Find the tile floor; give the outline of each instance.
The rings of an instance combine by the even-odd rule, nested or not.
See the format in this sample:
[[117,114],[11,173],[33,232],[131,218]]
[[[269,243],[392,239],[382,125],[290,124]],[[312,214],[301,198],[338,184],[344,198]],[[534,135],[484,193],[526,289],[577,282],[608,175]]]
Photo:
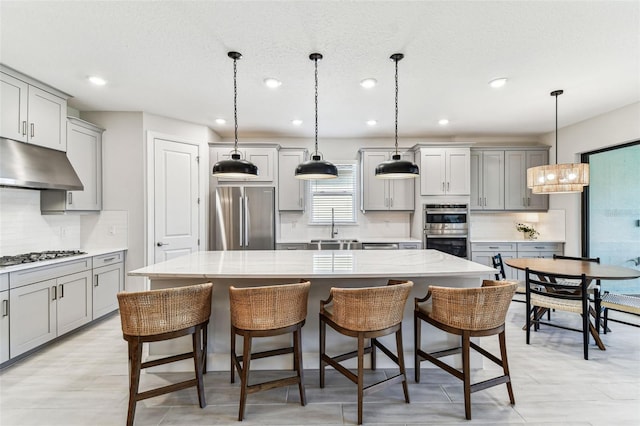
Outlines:
[[[477,424],[630,425],[640,425],[640,329],[612,323],[613,332],[602,336],[608,350],[600,351],[592,343],[588,362],[582,359],[581,334],[548,327],[533,335],[531,345],[525,345],[523,304],[513,303],[507,318],[507,342],[516,402],[515,406],[509,405],[505,385],[472,394],[472,422],[465,421],[461,382],[441,370],[425,369],[421,384],[413,383],[413,370],[409,371],[411,404],[404,403],[400,384],[365,398],[364,417],[365,424],[392,425]],[[126,345],[121,336],[119,318],[115,315],[90,328],[81,331],[0,372],[0,425],[124,425],[126,417],[128,388]],[[296,387],[276,389],[249,395],[245,421],[241,424],[298,425],[356,424],[356,394],[354,385],[335,372],[328,372],[327,388],[319,389],[317,370],[306,370],[307,407],[300,407]],[[228,372],[210,372],[205,376],[207,408],[199,409],[194,388],[139,402],[136,414],[136,425],[237,425],[239,386],[228,382]],[[186,373],[144,374],[142,384],[151,386],[181,379]],[[475,378],[489,377],[498,367],[487,363],[485,369],[476,371]],[[578,322],[578,316],[557,312],[553,320]],[[490,349],[497,349],[497,337],[481,339],[481,344]],[[263,377],[282,374],[274,371],[258,373]],[[368,373],[370,381],[386,371]]]

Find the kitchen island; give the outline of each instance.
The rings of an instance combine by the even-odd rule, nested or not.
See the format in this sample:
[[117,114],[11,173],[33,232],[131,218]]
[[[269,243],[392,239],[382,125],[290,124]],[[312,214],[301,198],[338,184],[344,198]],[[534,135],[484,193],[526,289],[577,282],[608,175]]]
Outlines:
[[[426,293],[428,285],[463,287],[479,286],[482,280],[494,277],[495,269],[434,250],[393,250],[387,251],[345,250],[299,251],[220,251],[198,252],[128,272],[133,276],[143,276],[150,279],[150,289],[157,289],[206,282],[214,282],[211,322],[209,326],[208,368],[212,370],[226,370],[230,369],[229,358],[230,328],[228,286],[248,286],[292,283],[302,279],[311,280],[307,320],[303,330],[303,355],[305,368],[318,368],[318,321],[319,301],[328,297],[330,287],[357,287],[385,285],[388,279],[410,279],[415,284],[406,306],[403,327],[405,355],[408,367],[413,367],[413,297],[423,297]],[[446,345],[457,340],[452,336],[446,336],[430,327],[424,327],[426,331],[423,341],[432,348]],[[252,361],[252,368],[291,368],[291,356]],[[188,339],[178,343],[173,342],[157,344],[150,349],[150,356],[158,355],[189,346]],[[328,347],[338,352],[353,345],[353,339],[329,335]],[[382,368],[390,366],[384,356],[380,356],[379,361]],[[257,340],[255,350],[271,347],[268,343],[264,346]],[[476,368],[482,364],[479,357],[474,362]]]

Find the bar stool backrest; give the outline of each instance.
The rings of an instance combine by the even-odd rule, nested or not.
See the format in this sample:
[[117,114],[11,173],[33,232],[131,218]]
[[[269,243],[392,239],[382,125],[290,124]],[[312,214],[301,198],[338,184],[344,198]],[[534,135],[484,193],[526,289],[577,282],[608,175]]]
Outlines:
[[332,318],[336,324],[349,330],[360,331],[382,330],[400,323],[403,318],[405,304],[414,282],[407,281],[403,283],[393,283],[389,286],[357,288],[331,288],[330,295],[333,301]]
[[300,283],[255,287],[239,288],[231,286],[229,289],[231,320],[232,325],[238,329],[251,330],[271,330],[290,326],[305,320],[307,315],[307,304],[310,282],[306,281]]
[[171,332],[191,327],[203,323],[209,319],[211,312],[211,303],[212,283],[138,292],[122,292],[117,294],[119,305],[122,330],[125,335],[136,336],[148,336]]

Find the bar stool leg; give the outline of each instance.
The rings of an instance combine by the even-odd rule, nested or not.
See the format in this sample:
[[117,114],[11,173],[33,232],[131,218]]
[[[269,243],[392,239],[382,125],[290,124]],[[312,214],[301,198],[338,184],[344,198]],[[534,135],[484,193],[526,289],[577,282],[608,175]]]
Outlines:
[[[499,335],[499,340],[501,356],[502,363],[504,375],[510,377],[509,369],[508,364],[506,344],[506,337],[504,329]],[[509,396],[510,402],[513,406],[515,404],[514,393],[513,394],[512,384],[510,379],[506,384]]]
[[299,389],[301,405],[304,406],[306,405],[306,397],[304,385],[304,379],[302,355],[301,334],[301,328],[297,328],[294,332],[294,368],[296,369],[299,382]]
[[137,341],[128,341],[129,355],[130,384],[128,410],[127,417],[127,426],[133,426],[134,420],[135,412],[139,387],[140,375],[142,359],[142,343]]
[[415,382],[418,383],[420,382],[420,357],[418,353],[421,347],[421,318],[420,320],[414,312],[414,370]]
[[463,331],[462,338],[462,360],[463,366],[464,388],[465,410],[465,415],[467,420],[471,420],[471,399],[470,360],[470,336],[468,331]]
[[326,363],[323,358],[325,356],[326,344],[326,324],[320,315],[319,339],[320,365],[319,373],[320,377],[319,376],[320,382],[320,388],[325,388],[325,371]]
[[252,341],[251,336],[245,333],[243,343],[243,357],[241,373],[241,392],[238,421],[242,421],[244,417],[247,396],[248,386],[248,379],[250,366],[251,354],[251,345]]
[[231,334],[230,349],[230,362],[231,366],[230,375],[230,383],[235,383],[236,361],[236,334],[235,329],[232,325],[230,336]]
[[403,349],[402,334],[402,328],[400,327],[396,333],[396,340],[398,359],[398,363],[400,372],[403,376],[403,380],[402,385],[406,403],[410,403],[408,388],[404,359]]
[[204,390],[203,375],[202,343],[202,338],[201,329],[197,327],[192,336],[192,341],[194,356],[194,369],[196,377],[197,383],[197,390],[200,408],[206,407],[206,402]]
[[364,338],[362,333],[358,333],[358,368],[357,366],[358,372],[357,388],[358,398],[358,412],[357,416],[359,425],[362,424],[363,412],[363,401],[364,379]]

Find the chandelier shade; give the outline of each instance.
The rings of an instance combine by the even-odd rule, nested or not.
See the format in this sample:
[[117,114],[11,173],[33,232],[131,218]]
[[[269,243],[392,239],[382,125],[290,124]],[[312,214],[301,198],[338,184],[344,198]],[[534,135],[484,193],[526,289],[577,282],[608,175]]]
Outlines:
[[319,53],[311,53],[309,59],[314,61],[315,69],[315,149],[310,160],[304,162],[298,165],[295,170],[295,178],[305,180],[332,179],[338,177],[338,171],[336,166],[330,162],[323,160],[321,153],[318,152],[318,67],[317,62],[324,57]]
[[557,193],[582,192],[584,186],[589,185],[589,165],[585,163],[564,163],[560,164],[546,165],[529,168],[527,171],[527,178],[528,186],[534,194]]
[[527,186],[535,194],[570,193],[582,192],[585,186],[589,186],[589,164],[585,163],[569,163],[557,164],[558,152],[558,96],[563,94],[563,90],[555,90],[549,94],[555,97],[556,108],[555,119],[555,138],[556,164],[538,166],[527,169]]
[[385,161],[376,166],[375,177],[381,179],[403,179],[414,178],[419,175],[419,169],[417,165],[409,161],[401,159],[401,156],[398,152],[398,62],[405,56],[400,53],[395,53],[390,57],[395,63],[395,152],[390,160]]
[[238,178],[256,178],[258,175],[258,169],[256,165],[242,158],[238,149],[238,131],[237,108],[237,60],[243,57],[239,52],[228,52],[228,56],[233,60],[234,101],[234,148],[231,152],[230,159],[220,161],[214,164],[212,172],[213,177]]

